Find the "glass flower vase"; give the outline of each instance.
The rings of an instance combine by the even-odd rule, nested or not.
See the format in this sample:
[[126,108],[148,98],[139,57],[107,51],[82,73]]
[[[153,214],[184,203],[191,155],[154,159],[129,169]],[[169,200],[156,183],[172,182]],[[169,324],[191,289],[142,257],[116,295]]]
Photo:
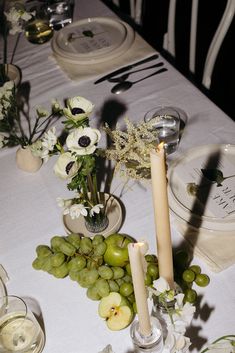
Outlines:
[[98,233],[104,231],[108,226],[109,222],[108,218],[106,214],[98,213],[100,214],[96,214],[91,217],[89,217],[89,216],[85,218],[85,225],[88,231],[92,233]]

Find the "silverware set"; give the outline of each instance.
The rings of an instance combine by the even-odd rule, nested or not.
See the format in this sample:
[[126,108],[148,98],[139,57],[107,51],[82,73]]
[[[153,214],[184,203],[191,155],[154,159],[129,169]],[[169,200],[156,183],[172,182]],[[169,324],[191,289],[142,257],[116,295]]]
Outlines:
[[[123,67],[112,72],[102,77],[93,83],[96,84],[100,83],[106,80],[112,83],[116,83],[111,90],[111,92],[115,94],[119,94],[129,89],[135,84],[144,80],[148,78],[164,72],[168,70],[166,68],[162,68],[138,80],[134,81],[127,81],[130,75],[134,74],[135,73],[159,67],[161,67],[165,64],[162,62],[160,62],[156,64],[143,68],[131,71],[134,68],[142,64],[149,62],[158,58],[159,56],[158,54],[154,54],[153,56],[147,58],[130,65]],[[131,72],[126,72],[126,71],[130,71]]]

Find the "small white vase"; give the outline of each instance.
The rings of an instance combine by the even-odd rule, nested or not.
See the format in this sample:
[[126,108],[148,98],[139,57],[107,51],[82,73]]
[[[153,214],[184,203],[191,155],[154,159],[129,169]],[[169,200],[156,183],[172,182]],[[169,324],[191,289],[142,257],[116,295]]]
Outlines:
[[5,64],[5,71],[8,78],[15,83],[15,87],[16,87],[20,84],[21,78],[21,72],[19,68],[15,65],[11,64]]
[[30,146],[28,146],[24,148],[20,147],[16,152],[16,163],[19,169],[20,169],[27,172],[34,173],[39,170],[42,164],[42,159],[33,155],[29,147]]

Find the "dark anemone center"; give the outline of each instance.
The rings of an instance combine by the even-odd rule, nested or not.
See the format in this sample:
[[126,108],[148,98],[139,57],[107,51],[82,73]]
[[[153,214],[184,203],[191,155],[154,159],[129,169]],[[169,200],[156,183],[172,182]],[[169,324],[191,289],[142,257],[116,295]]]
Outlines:
[[74,109],[73,107],[71,111],[73,115],[85,113],[86,112],[82,109],[77,107],[74,107]]
[[67,164],[65,169],[67,174],[68,175],[74,163],[74,161],[72,161]]
[[89,136],[83,135],[85,136],[81,136],[78,141],[78,145],[82,147],[86,147],[89,146],[90,142],[91,144],[91,140]]

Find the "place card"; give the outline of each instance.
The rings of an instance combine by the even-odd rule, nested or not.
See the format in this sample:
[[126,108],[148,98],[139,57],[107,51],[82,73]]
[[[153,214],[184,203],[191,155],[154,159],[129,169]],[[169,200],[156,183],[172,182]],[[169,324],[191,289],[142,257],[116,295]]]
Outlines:
[[98,23],[94,22],[91,22],[74,28],[73,31],[68,34],[68,43],[71,49],[72,47],[75,53],[88,53],[96,51],[105,48],[112,46],[112,41],[110,36],[108,32]]
[[[205,160],[205,156],[199,156],[195,158],[180,166],[177,171],[177,175],[183,183],[186,189],[191,183],[195,183],[198,188],[197,189],[196,198],[198,202],[198,210],[204,210],[203,215],[211,214],[213,217],[224,218],[235,212],[235,177],[235,167],[228,159],[225,154],[221,154],[219,160],[213,164],[208,166],[209,163]],[[216,170],[223,173],[224,180],[218,183],[212,177],[208,178],[204,176],[210,174]],[[194,197],[188,193],[188,198]],[[204,170],[204,175],[202,171],[202,170]]]

